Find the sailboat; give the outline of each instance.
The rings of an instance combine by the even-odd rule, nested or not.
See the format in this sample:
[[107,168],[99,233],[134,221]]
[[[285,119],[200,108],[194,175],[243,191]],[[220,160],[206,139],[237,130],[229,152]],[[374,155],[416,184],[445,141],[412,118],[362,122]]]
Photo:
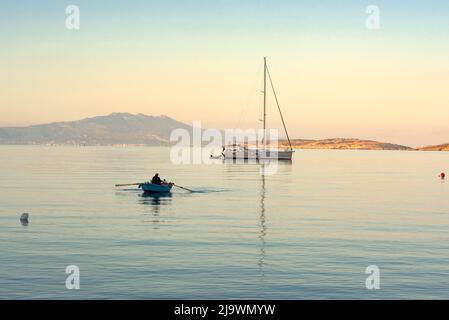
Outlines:
[[[254,147],[250,147],[246,145],[235,144],[222,147],[222,157],[225,159],[248,159],[265,160],[263,159],[272,160],[284,160],[291,161],[294,150],[293,149],[281,110],[271,76],[268,69],[266,56],[264,58],[263,99],[263,135],[261,143]],[[267,91],[266,93],[267,85],[267,77],[269,80],[275,99],[282,122],[289,145],[290,147],[282,150],[269,147],[267,149],[266,128],[266,124],[267,116],[266,112],[267,102]]]

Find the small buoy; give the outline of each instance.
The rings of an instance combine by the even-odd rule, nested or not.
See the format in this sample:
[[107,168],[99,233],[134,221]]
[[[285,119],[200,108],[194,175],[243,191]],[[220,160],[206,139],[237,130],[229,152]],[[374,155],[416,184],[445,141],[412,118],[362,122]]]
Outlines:
[[23,213],[20,218],[20,220],[23,226],[24,225],[28,225],[29,214],[27,213]]
[[444,180],[446,175],[445,172],[441,172],[439,176],[442,180]]

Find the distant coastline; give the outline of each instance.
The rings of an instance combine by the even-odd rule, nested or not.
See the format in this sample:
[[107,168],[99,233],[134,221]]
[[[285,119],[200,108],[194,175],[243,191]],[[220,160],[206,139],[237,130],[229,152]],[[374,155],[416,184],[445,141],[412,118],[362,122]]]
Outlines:
[[[393,150],[412,151],[417,149],[406,146],[395,144],[375,141],[369,140],[365,140],[353,138],[330,138],[332,139],[313,140],[295,139],[291,140],[292,146],[295,149],[329,149],[352,150]],[[288,147],[288,141],[283,140],[279,143],[282,146]]]
[[[314,140],[310,139],[292,139],[292,148],[296,150],[340,150],[381,151],[421,151],[428,152],[430,151],[449,152],[449,144],[444,144],[440,145],[415,148],[401,145],[375,141],[371,140],[366,140],[351,138],[335,138],[331,139]],[[168,147],[173,145],[169,143],[149,144],[135,144],[131,143],[123,144],[118,143],[114,144],[80,144],[73,142],[75,143],[0,143],[0,146],[51,146],[56,147],[60,146],[83,147],[101,147],[99,146],[120,147],[124,148],[127,147]],[[282,148],[288,147],[288,140],[280,140],[278,146]]]
[[443,144],[434,146],[428,146],[420,148],[417,150],[424,151],[449,151],[449,143],[445,143],[447,144]]
[[[118,147],[135,146],[170,146],[170,134],[174,129],[181,128],[191,131],[192,127],[184,123],[175,120],[167,116],[150,116],[141,114],[119,113],[113,113],[109,115],[93,117],[71,122],[59,122],[23,127],[0,127],[0,145],[36,145],[59,146],[114,146]],[[327,139],[291,139],[293,149],[326,149],[349,150],[386,150],[409,151],[449,151],[449,143],[439,145],[414,148],[398,144],[353,138],[331,138]],[[280,140],[278,145],[282,147],[289,147],[288,140]]]
[[[292,139],[292,149],[315,150],[340,150],[381,151],[422,151],[427,152],[432,151],[445,152],[449,152],[449,144],[444,144],[440,145],[415,148],[394,144],[375,141],[350,138],[336,138],[332,139],[315,140],[301,139]],[[73,143],[37,143],[32,142],[28,143],[0,143],[0,146],[49,146],[56,147],[61,146],[78,147],[97,147],[104,146],[125,148],[126,147],[168,147],[173,145],[169,143],[149,144],[136,144],[130,143],[122,144],[118,143],[112,144],[80,144],[75,142]],[[278,146],[281,147],[288,147],[288,141],[284,140],[280,140]],[[309,141],[307,142],[293,143],[293,141]]]

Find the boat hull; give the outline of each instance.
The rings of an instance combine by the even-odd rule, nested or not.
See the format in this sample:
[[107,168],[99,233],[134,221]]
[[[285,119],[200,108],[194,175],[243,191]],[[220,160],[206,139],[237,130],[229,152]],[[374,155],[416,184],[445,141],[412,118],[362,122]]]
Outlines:
[[160,185],[148,183],[142,183],[140,186],[140,188],[145,192],[143,193],[153,194],[157,194],[170,193],[173,186],[172,184],[162,184]]
[[294,150],[263,150],[263,151],[256,149],[245,149],[238,150],[225,150],[223,155],[225,159],[232,159],[255,160],[280,160],[291,161]]

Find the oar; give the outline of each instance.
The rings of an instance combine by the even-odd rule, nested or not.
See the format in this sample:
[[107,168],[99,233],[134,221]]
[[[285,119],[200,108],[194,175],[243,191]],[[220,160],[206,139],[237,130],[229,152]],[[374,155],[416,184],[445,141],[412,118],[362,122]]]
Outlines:
[[132,183],[130,184],[116,184],[115,187],[132,186],[135,185],[139,185],[142,183]]
[[181,186],[174,184],[174,186],[175,186],[182,189],[186,190],[190,192],[195,192],[195,191]]

